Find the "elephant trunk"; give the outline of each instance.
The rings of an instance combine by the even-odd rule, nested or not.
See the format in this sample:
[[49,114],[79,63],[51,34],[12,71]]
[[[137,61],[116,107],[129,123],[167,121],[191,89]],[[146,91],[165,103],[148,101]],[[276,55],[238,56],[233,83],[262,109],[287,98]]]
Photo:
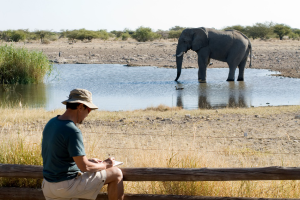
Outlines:
[[182,63],[183,59],[183,52],[179,53],[181,54],[177,54],[176,58],[177,72],[177,76],[175,80],[176,82],[178,80],[181,74]]

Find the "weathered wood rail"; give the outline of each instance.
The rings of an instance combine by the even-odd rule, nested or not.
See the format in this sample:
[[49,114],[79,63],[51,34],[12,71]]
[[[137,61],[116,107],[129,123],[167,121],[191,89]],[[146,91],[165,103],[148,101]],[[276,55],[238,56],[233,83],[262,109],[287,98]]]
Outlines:
[[[278,167],[267,167],[263,168],[200,168],[196,169],[186,168],[121,168],[124,176],[124,181],[232,181],[255,180],[300,180],[300,168],[288,167],[290,168]],[[36,178],[43,179],[42,170],[42,166],[13,165],[11,164],[0,164],[0,177],[23,178]],[[172,195],[126,194],[125,196],[125,200],[136,200],[140,199],[147,200],[159,199],[157,200],[186,199],[201,200],[206,199],[213,200],[217,199],[250,200],[263,200],[263,198],[250,198],[228,197],[212,197],[192,196]],[[40,189],[20,188],[14,188],[4,187],[0,189],[0,199],[4,199],[19,200],[23,199],[30,200],[42,200],[44,197]],[[97,200],[107,200],[107,195],[103,194],[99,194]]]

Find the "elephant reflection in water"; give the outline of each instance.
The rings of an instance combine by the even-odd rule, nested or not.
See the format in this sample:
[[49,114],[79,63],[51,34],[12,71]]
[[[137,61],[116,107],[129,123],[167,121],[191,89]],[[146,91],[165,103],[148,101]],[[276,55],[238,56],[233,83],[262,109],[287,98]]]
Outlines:
[[[210,94],[211,89],[206,83],[202,84],[199,84],[198,89],[198,108],[201,109],[223,108],[230,107],[239,107],[241,108],[248,107],[245,98],[244,92],[245,86],[244,82],[239,82],[238,87],[235,86],[237,85],[233,82],[229,82],[229,85],[227,93],[223,93],[219,91],[218,90],[216,94],[217,94],[221,95],[217,98],[224,99],[224,102],[212,105],[212,104],[209,100],[210,95],[212,95],[211,98],[214,98],[214,94]],[[184,107],[184,104],[182,98],[182,92],[178,92],[177,95],[177,101],[176,103],[177,107]],[[228,97],[228,101],[227,102],[225,98],[223,97]]]
[[[238,91],[235,90],[235,84],[231,82],[229,84],[230,91],[228,103],[228,107],[238,107],[242,108],[247,107],[246,100],[245,102],[245,97],[243,93],[245,86],[244,82],[240,82],[238,86]],[[237,97],[237,102],[236,100]]]

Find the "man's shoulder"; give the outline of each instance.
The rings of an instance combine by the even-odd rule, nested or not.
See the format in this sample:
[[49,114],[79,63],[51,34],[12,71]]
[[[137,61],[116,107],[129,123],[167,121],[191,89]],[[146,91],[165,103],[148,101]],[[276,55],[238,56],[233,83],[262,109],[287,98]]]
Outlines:
[[66,131],[75,132],[80,132],[79,128],[75,125],[73,121],[69,120],[62,120],[58,119],[58,116],[56,116],[49,120],[47,124],[46,123],[46,128],[47,126],[49,127]]

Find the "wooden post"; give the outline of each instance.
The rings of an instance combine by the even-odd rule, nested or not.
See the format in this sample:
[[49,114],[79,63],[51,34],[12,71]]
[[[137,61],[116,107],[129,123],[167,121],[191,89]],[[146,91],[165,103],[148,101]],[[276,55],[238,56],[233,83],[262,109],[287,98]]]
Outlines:
[[[163,195],[143,194],[125,194],[125,196],[124,200],[286,200],[284,199],[264,198],[256,198],[236,197],[212,197],[198,196],[176,195]],[[15,200],[45,200],[45,197],[44,197],[41,189],[23,188],[6,187],[2,188],[0,186],[0,199]],[[96,200],[108,200],[108,198],[106,194],[99,194]],[[285,199],[287,200],[297,200],[295,199]]]
[[[253,180],[300,180],[300,168],[296,168],[290,167],[287,168],[283,167],[267,167],[263,168],[121,168],[123,173],[124,181],[230,181]],[[9,164],[0,164],[0,177],[30,178],[43,178],[42,171],[42,166],[13,165]]]

